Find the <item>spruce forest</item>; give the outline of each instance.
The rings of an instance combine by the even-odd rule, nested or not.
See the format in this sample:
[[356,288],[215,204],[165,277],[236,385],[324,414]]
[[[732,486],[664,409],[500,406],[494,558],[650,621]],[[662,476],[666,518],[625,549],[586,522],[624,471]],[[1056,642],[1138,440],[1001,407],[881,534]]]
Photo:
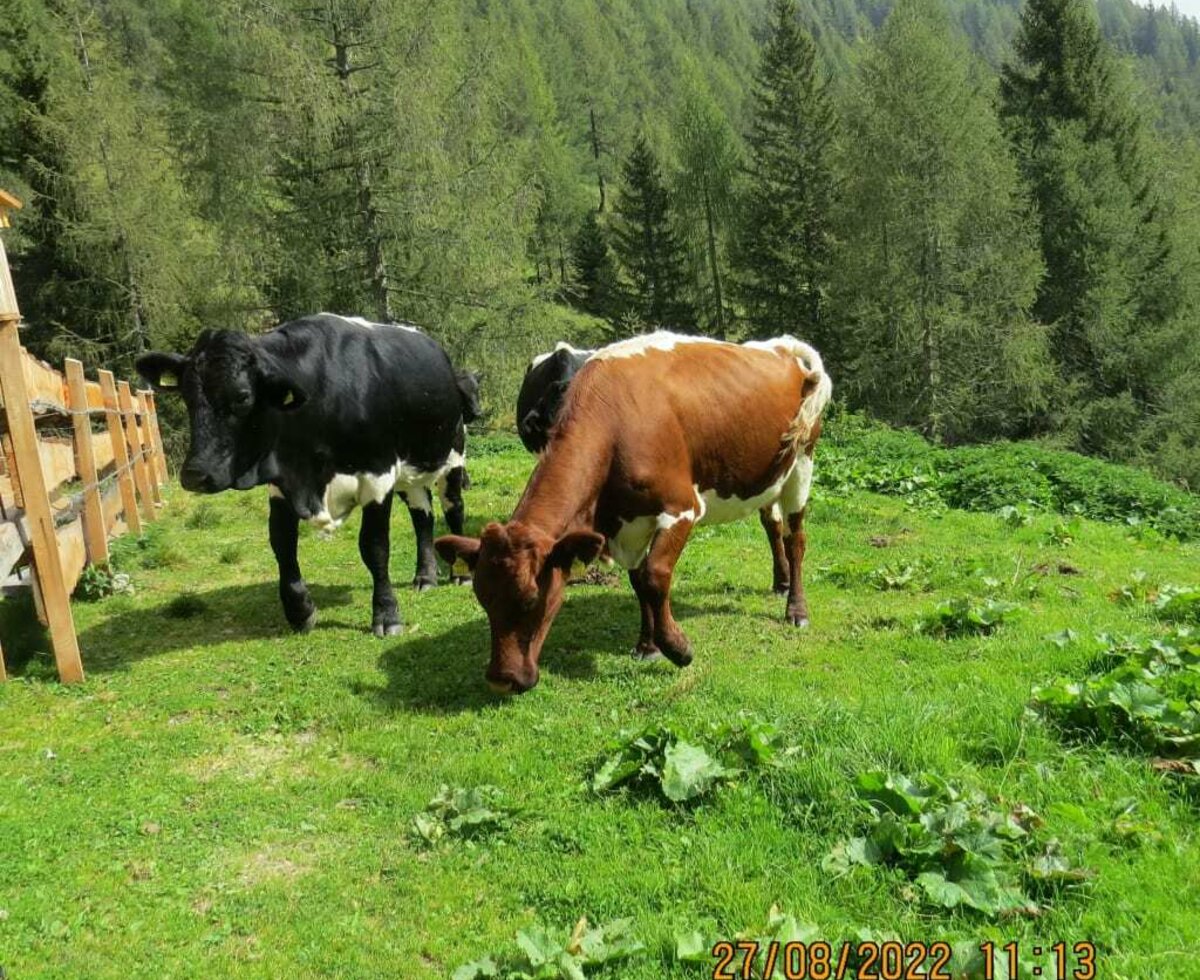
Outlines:
[[183,348],[205,327],[260,329],[318,309],[421,324],[464,366],[483,370],[485,404],[494,423],[508,422],[517,382],[530,357],[563,339],[588,345],[658,326],[735,339],[794,333],[823,351],[841,404],[948,444],[1025,438],[1144,466],[1194,489],[1200,481],[1200,27],[1176,12],[1112,0],[495,0],[1,0],[0,5],[0,183],[26,201],[8,242],[32,351],[125,368],[149,346]]

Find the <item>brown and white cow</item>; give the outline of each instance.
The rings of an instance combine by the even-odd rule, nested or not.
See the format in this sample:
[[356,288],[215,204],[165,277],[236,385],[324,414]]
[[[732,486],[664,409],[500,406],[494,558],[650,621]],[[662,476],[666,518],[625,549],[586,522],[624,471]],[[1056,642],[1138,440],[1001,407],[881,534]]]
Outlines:
[[660,332],[616,343],[596,353],[577,375],[566,396],[559,422],[508,524],[487,524],[480,539],[451,535],[437,539],[436,548],[447,562],[460,558],[474,569],[474,589],[489,619],[493,647],[486,679],[500,693],[522,693],[537,684],[539,652],[563,598],[565,580],[574,560],[592,561],[608,540],[612,556],[626,568],[641,605],[642,625],[636,652],[646,656],[661,653],[680,667],[692,661],[691,645],[671,614],[669,595],[675,565],[695,525],[733,521],[774,505],[786,526],[783,544],[789,569],[786,620],[795,626],[807,626],[809,616],[801,577],[805,542],[803,520],[811,483],[813,452],[832,385],[816,350],[790,337],[739,345]]

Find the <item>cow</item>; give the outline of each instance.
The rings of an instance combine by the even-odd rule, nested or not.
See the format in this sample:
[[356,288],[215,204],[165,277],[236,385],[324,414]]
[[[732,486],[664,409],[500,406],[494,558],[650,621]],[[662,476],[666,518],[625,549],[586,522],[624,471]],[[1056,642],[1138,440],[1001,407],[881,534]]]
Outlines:
[[464,560],[474,571],[473,587],[490,623],[491,655],[485,678],[497,693],[523,693],[537,684],[540,652],[563,599],[566,575],[575,560],[593,560],[607,542],[615,560],[626,568],[641,608],[641,629],[636,650],[645,656],[660,653],[681,668],[692,661],[691,645],[671,614],[670,592],[675,565],[695,525],[735,520],[776,504],[786,525],[784,544],[789,574],[785,619],[797,628],[809,624],[801,571],[806,543],[803,525],[822,413],[832,394],[832,383],[816,350],[790,336],[742,345],[658,331],[608,346],[591,357],[568,388],[558,422],[509,522],[488,524],[479,539],[452,534],[438,539],[435,547],[446,561]]
[[[559,342],[553,351],[535,356],[527,369],[518,395],[516,416],[518,433],[525,448],[531,453],[538,454],[546,447],[564,397],[571,381],[587,361],[597,352],[593,349],[577,349],[565,342]],[[776,594],[786,594],[789,586],[789,572],[784,543],[783,523],[778,507],[773,504],[760,510],[759,516],[772,556],[773,590]],[[572,572],[573,580],[582,573],[579,565]]]
[[181,394],[189,415],[192,440],[179,479],[190,492],[209,493],[267,485],[269,497],[269,540],[278,565],[280,597],[286,619],[296,631],[308,631],[317,614],[297,561],[298,526],[301,518],[328,532],[339,526],[358,505],[363,507],[358,552],[373,579],[372,630],[377,637],[395,635],[401,630],[401,615],[389,580],[390,517],[394,493],[399,493],[409,509],[417,538],[416,588],[425,589],[437,584],[438,566],[432,544],[434,523],[431,489],[437,489],[451,532],[462,533],[465,425],[479,414],[475,376],[456,371],[440,344],[410,324],[376,324],[361,318],[322,313],[293,320],[257,337],[233,330],[204,330],[188,354],[153,352],[137,358],[136,370],[157,391]]
[[559,342],[553,351],[535,356],[527,369],[518,395],[516,413],[518,434],[525,448],[536,455],[545,448],[549,440],[549,433],[557,418],[563,398],[572,379],[596,351],[576,349],[566,342]]

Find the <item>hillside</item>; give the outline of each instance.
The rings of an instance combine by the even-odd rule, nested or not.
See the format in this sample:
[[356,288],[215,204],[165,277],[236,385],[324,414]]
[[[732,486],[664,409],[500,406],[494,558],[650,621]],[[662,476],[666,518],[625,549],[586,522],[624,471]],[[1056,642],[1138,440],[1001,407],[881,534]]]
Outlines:
[[[208,974],[446,977],[467,961],[519,959],[514,933],[552,950],[585,914],[594,926],[624,919],[641,951],[588,975],[635,980],[712,976],[712,957],[677,963],[675,953],[742,932],[790,938],[1019,941],[1028,970],[1038,940],[1095,941],[1100,975],[1160,980],[1194,976],[1200,851],[1195,846],[1194,781],[1150,768],[1153,755],[1195,756],[1194,741],[1169,750],[1138,739],[1170,728],[1131,709],[1132,729],[1068,731],[1027,711],[1033,690],[1059,677],[1076,684],[1152,638],[1171,643],[1171,612],[1155,599],[1196,581],[1197,544],[1163,537],[1171,491],[1112,469],[1094,487],[1114,508],[1103,522],[1032,507],[1040,483],[1011,478],[1012,511],[970,513],[944,504],[922,480],[893,481],[901,452],[884,453],[875,437],[836,426],[818,460],[807,560],[812,627],[803,634],[785,625],[757,521],[698,530],[679,568],[674,602],[698,653],[688,670],[630,659],[638,612],[623,576],[598,569],[570,591],[545,651],[541,686],[516,700],[496,701],[483,683],[488,628],[469,589],[400,595],[407,631],[384,642],[366,634],[371,594],[349,527],[328,541],[305,536],[300,557],[322,613],[311,635],[288,634],[278,612],[261,492],[204,499],[171,490],[166,515],[143,541],[125,540],[117,558],[134,591],[76,607],[88,682],[58,688],[44,647],[0,694],[0,825],[0,958],[12,976],[186,974],[202,959]],[[950,784],[968,810],[1029,828],[1024,844],[983,836],[1004,853],[985,868],[1039,906],[1038,916],[998,914],[999,892],[978,891],[957,909],[916,881],[910,858],[873,868],[845,862],[844,843],[874,826],[862,792],[932,809]],[[630,748],[621,733],[664,731],[716,752],[722,722],[754,738],[726,777],[684,784],[694,799],[672,803],[653,780],[598,793],[601,764]],[[474,441],[470,527],[509,513],[533,463],[510,437]],[[413,559],[406,527],[392,561],[399,582]],[[905,496],[883,496],[851,486],[873,475]],[[1045,453],[1043,472],[1072,472],[1072,460]],[[911,775],[884,792],[873,771]],[[962,597],[980,623],[943,604]],[[1142,512],[1116,512],[1120,492]],[[1005,467],[1003,452],[973,464]]]
[[[1195,22],[1120,0],[1004,0],[869,2],[865,0],[511,0],[500,2],[176,0],[5,0],[0,27],[0,183],[27,201],[8,240],[30,348],[56,362],[66,355],[129,370],[138,351],[187,347],[204,328],[260,329],[321,309],[424,325],[463,368],[484,369],[484,400],[494,422],[507,420],[516,384],[531,356],[563,338],[586,345],[660,326],[739,339],[787,332],[803,335],[823,351],[844,404],[950,444],[1030,437],[1151,468],[1190,487],[1200,481],[1199,338],[1200,50]],[[767,79],[765,56],[786,32],[788,65]],[[636,201],[660,201],[656,213],[637,213]]]

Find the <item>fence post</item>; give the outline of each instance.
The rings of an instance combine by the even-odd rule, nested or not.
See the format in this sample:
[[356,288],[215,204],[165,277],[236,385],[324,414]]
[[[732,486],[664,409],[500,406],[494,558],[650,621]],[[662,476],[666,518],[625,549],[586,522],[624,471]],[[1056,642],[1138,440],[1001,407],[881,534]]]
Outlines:
[[138,431],[130,386],[125,380],[117,383],[120,412],[124,422],[126,436],[131,450],[135,484],[142,503],[142,515],[146,521],[151,522],[156,518],[153,497],[147,472],[145,459]]
[[164,447],[158,422],[156,398],[154,390],[148,390],[144,393],[148,406],[150,427],[155,453],[155,458],[157,466],[159,483],[165,486],[169,481],[169,475]]
[[93,564],[106,564],[109,560],[108,542],[94,453],[85,377],[82,362],[68,357],[64,362],[68,386],[68,406],[72,411],[77,471],[84,484],[82,513],[84,537],[88,558]]
[[150,430],[149,415],[145,391],[138,391],[133,393],[135,399],[136,409],[139,417],[137,426],[141,451],[145,459],[149,482],[154,505],[162,506],[161,482],[159,476],[154,444]]
[[83,669],[57,539],[55,525],[39,454],[36,431],[27,391],[18,328],[20,316],[4,250],[0,244],[0,387],[28,524],[36,575],[49,628],[52,646],[61,680],[65,682],[82,681]]
[[112,443],[117,477],[121,495],[124,518],[130,531],[139,536],[142,532],[141,520],[138,510],[132,474],[130,470],[130,456],[119,408],[116,384],[112,371],[102,370],[97,372],[105,409],[107,425]]

